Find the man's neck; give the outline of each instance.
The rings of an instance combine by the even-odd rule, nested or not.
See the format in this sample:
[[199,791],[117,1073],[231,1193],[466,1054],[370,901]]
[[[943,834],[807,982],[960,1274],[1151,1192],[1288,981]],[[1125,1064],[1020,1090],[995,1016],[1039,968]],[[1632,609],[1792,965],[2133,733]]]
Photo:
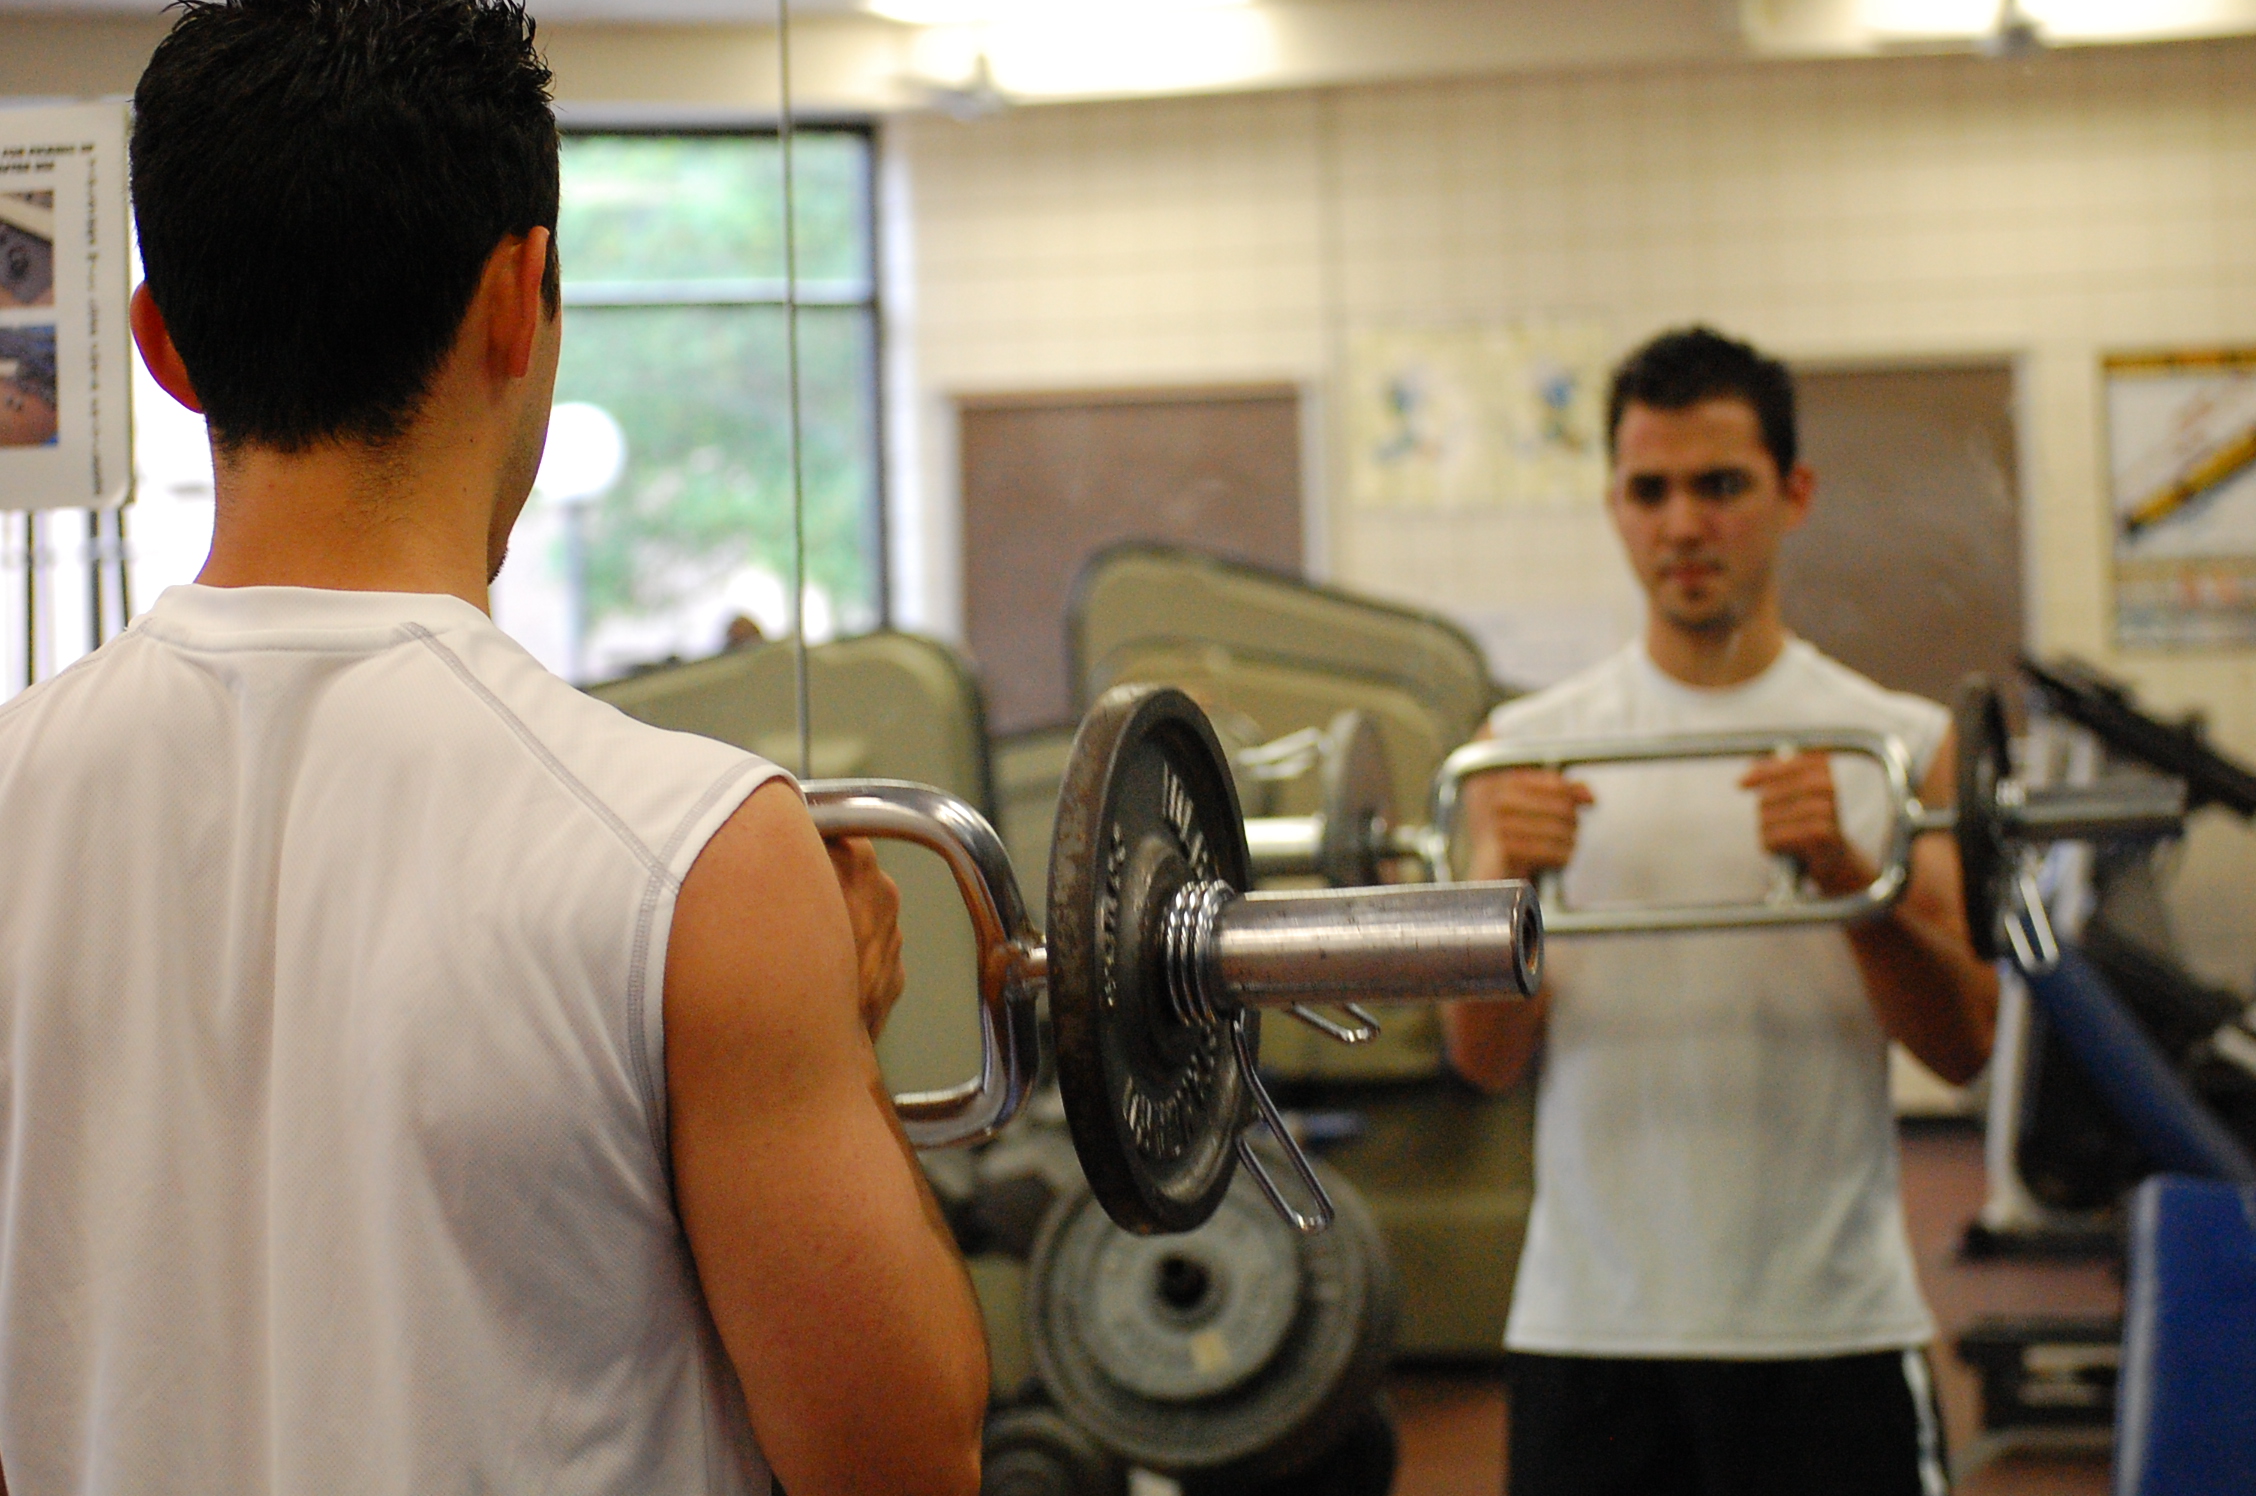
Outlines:
[[476,490],[482,476],[474,465],[429,459],[435,443],[408,441],[379,451],[354,444],[325,444],[293,455],[250,446],[216,458],[216,507],[212,549],[196,581],[214,587],[289,586],[339,590],[449,594],[489,612],[487,535],[495,499]]
[[1674,623],[1656,611],[1649,612],[1646,634],[1646,651],[1657,668],[1681,684],[1704,689],[1726,689],[1760,677],[1780,656],[1789,636],[1774,601],[1729,628],[1706,629],[1690,628]]

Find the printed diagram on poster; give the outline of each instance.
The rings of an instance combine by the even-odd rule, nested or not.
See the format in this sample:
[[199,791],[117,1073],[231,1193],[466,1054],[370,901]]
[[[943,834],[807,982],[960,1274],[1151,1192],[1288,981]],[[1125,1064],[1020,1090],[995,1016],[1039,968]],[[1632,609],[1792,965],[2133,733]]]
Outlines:
[[2256,349],[2110,357],[2104,361],[2115,563],[2117,642],[2124,647],[2256,645]]
[[124,104],[0,110],[0,509],[111,507],[125,501],[131,486],[130,427],[131,350],[127,314],[129,254],[126,226],[125,108]]
[[1429,328],[1366,329],[1350,336],[1347,359],[1350,501],[1363,508],[1568,506],[1596,500],[1605,482],[1603,401],[1610,343],[1596,322],[1563,320]]

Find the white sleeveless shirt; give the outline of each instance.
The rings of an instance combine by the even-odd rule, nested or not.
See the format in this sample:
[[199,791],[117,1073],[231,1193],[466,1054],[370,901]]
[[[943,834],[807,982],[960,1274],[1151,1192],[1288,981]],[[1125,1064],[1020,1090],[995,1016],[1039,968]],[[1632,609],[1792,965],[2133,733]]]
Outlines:
[[[1505,1338],[1509,1348],[1555,1354],[1737,1358],[1825,1356],[1922,1344],[1933,1338],[1902,1221],[1885,1039],[1838,927],[1554,939],[1546,955],[1552,1001],[1538,1083],[1535,1198]],[[1566,683],[1499,708],[1490,726],[1504,740],[1828,726],[1872,729],[1898,735],[1922,775],[1948,729],[1948,713],[1926,700],[1884,690],[1796,639],[1761,677],[1730,690],[1693,689],[1663,674],[1638,643]],[[1571,770],[1594,790],[1563,884],[1569,905],[1762,899],[1772,878],[1742,760]],[[1870,854],[1884,840],[1887,813],[1881,773],[1869,760],[1837,755],[1832,764],[1845,831]]]
[[444,596],[190,587],[169,590],[136,626],[70,671],[0,707],[0,1421],[12,1493],[760,1492],[769,1486],[671,1200],[664,1107],[662,979],[675,893],[705,841],[776,768],[731,747],[638,724],[553,677],[470,604]]

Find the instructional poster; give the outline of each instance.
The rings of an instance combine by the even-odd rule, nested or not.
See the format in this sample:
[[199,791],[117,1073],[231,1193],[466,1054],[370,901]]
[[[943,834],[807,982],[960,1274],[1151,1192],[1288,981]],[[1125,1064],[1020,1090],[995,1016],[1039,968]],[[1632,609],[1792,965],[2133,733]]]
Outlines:
[[2256,349],[2109,357],[2105,367],[2118,644],[2127,647],[2256,645]]
[[1604,491],[1603,400],[1611,347],[1603,327],[1592,321],[1556,320],[1429,328],[1366,329],[1350,336],[1347,362],[1350,499],[1361,507],[1567,507],[1595,501]]
[[124,501],[130,490],[130,364],[125,105],[100,105],[0,110],[0,509],[111,507]]

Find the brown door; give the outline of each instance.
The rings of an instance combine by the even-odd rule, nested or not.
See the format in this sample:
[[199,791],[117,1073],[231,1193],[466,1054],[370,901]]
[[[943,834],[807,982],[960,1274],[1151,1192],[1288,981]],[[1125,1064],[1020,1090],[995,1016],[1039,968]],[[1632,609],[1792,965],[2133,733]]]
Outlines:
[[1948,703],[1959,677],[1976,669],[2010,681],[2023,632],[2012,371],[2004,364],[1803,371],[1797,373],[1804,455],[1818,476],[1817,498],[1810,522],[1787,542],[1781,586],[1788,625],[1827,653],[1881,683]]
[[1064,721],[1069,717],[1065,622],[1071,584],[1086,558],[1121,540],[1154,540],[1199,547],[1298,575],[1303,557],[1298,396],[1289,385],[978,398],[960,403],[966,642],[983,675],[992,731],[1008,733]]

